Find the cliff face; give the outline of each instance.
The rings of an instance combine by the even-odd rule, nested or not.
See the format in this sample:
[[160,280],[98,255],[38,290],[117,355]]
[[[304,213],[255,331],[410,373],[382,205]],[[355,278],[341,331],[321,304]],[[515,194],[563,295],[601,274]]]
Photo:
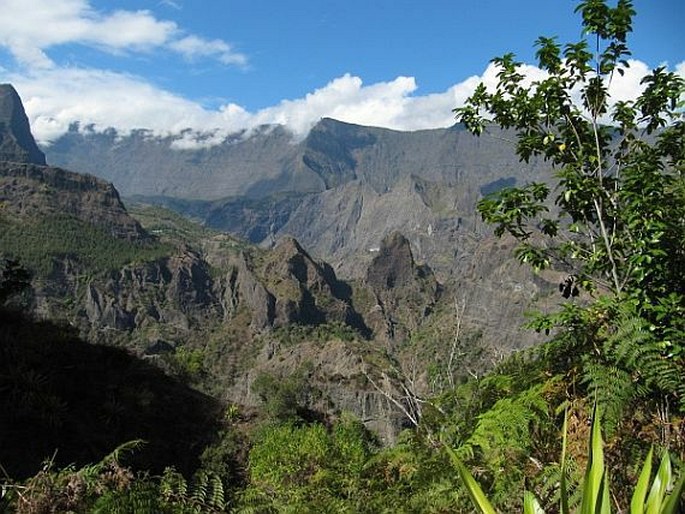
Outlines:
[[16,90],[10,84],[0,84],[0,162],[5,161],[46,165],[45,155],[38,147],[31,133],[28,119],[25,113],[23,105]]
[[438,298],[440,290],[432,270],[426,265],[419,266],[415,263],[409,242],[400,233],[394,232],[384,239],[366,274],[366,284],[373,292],[376,303],[372,311],[368,313],[376,332],[390,343],[397,344],[402,342],[415,332],[430,314]]

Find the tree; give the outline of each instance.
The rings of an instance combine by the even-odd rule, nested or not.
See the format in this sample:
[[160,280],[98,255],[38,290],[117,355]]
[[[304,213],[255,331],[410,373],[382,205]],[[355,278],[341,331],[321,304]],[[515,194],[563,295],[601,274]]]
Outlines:
[[[685,243],[685,121],[682,101],[685,83],[681,77],[660,66],[642,79],[643,91],[637,99],[611,102],[610,85],[629,65],[627,40],[635,13],[631,0],[619,0],[614,8],[604,0],[582,0],[576,9],[582,17],[585,39],[561,46],[553,37],[541,37],[536,41],[538,65],[547,75],[528,86],[513,53],[492,59],[499,68],[497,86],[491,90],[481,83],[463,107],[455,109],[457,119],[478,136],[493,123],[516,134],[516,151],[521,160],[543,159],[551,165],[551,181],[504,189],[477,204],[482,218],[494,226],[495,235],[512,234],[520,243],[515,255],[538,270],[550,267],[568,271],[568,279],[559,287],[565,298],[586,294],[590,302],[570,301],[554,315],[539,318],[534,325],[538,330],[560,329],[584,357],[584,374],[589,387],[610,396],[622,387],[632,390],[623,399],[641,394],[669,402],[675,399],[681,410],[685,410]],[[622,384],[604,391],[599,385],[610,378]]]
[[0,307],[3,307],[7,301],[11,299],[28,288],[30,284],[30,275],[26,269],[22,267],[18,260],[11,258],[0,256]]

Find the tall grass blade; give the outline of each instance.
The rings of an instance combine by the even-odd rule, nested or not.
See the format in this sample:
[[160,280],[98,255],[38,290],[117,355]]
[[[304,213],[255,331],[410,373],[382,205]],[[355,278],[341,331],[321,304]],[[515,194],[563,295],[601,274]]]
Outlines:
[[566,408],[564,413],[563,432],[561,462],[560,492],[561,514],[570,514],[568,499],[568,493],[566,479],[566,472],[567,474],[566,463],[567,437],[568,427],[568,408]]
[[653,453],[653,447],[651,447],[646,458],[633,494],[631,501],[630,514],[644,514],[644,509],[645,501],[649,487],[649,481],[651,476]]
[[593,412],[593,417],[589,450],[589,458],[583,485],[583,493],[580,514],[595,514],[595,510],[602,485],[602,479],[604,472],[603,449],[603,443],[601,435],[601,424],[596,403]]
[[599,499],[599,504],[595,506],[595,512],[599,514],[611,514],[611,504],[608,473],[605,471],[602,486],[598,499]]
[[681,502],[682,497],[685,492],[685,472],[681,472],[681,476],[674,487],[669,497],[663,507],[660,514],[677,514],[683,511],[679,509]]
[[545,512],[540,505],[535,495],[528,491],[524,492],[524,514],[545,514]]
[[482,514],[496,514],[495,509],[486,497],[479,485],[454,452],[449,446],[445,445],[445,447],[452,462],[457,469],[461,479],[464,484],[475,507],[479,509]]
[[660,514],[663,501],[668,487],[672,479],[672,473],[670,459],[667,452],[664,452],[660,465],[651,488],[647,502],[646,510],[647,514]]

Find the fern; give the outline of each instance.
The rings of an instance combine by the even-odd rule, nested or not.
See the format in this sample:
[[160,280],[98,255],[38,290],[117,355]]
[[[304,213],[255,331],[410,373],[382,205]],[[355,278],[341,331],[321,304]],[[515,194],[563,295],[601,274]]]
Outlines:
[[500,399],[493,406],[478,417],[477,425],[471,435],[457,452],[462,457],[474,458],[477,449],[490,470],[495,474],[510,461],[512,457],[519,458],[530,451],[533,446],[533,426],[541,424],[549,421],[549,406],[545,397],[548,384],[544,383],[535,386],[515,396]]
[[167,509],[159,503],[158,490],[154,485],[145,481],[138,481],[130,488],[124,491],[110,491],[98,498],[92,510],[93,514],[128,514],[132,513],[141,514],[160,514],[171,511]]
[[209,505],[216,508],[224,508],[226,505],[223,484],[219,476],[213,475],[210,480],[211,494],[208,500]]
[[616,329],[606,340],[604,349],[608,356],[619,364],[639,382],[648,387],[677,397],[681,410],[685,409],[685,382],[682,377],[685,370],[675,357],[670,355],[668,342],[658,340],[653,334],[647,321],[633,312],[632,308],[623,305],[618,315]]
[[593,397],[604,414],[604,423],[607,434],[611,435],[617,428],[627,407],[636,396],[639,390],[634,382],[630,373],[617,367],[601,363],[586,357],[584,360],[582,381],[587,388],[589,395]]
[[196,473],[195,479],[193,484],[193,488],[191,496],[191,500],[194,504],[201,505],[205,504],[207,499],[209,478],[207,473],[203,472]]
[[196,473],[190,487],[187,480],[173,468],[166,468],[160,480],[159,491],[166,504],[179,512],[198,513],[208,513],[225,512],[228,506],[225,496],[224,486],[219,476],[214,473],[202,470]]

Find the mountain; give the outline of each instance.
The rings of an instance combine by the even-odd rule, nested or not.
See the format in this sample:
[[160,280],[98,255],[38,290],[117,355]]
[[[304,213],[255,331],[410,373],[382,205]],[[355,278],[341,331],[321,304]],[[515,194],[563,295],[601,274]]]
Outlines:
[[[35,316],[72,327],[85,341],[122,347],[217,398],[249,410],[261,408],[296,390],[293,400],[302,416],[335,417],[345,410],[353,412],[388,443],[408,421],[389,398],[405,396],[403,376],[410,376],[416,395],[441,388],[438,382],[484,371],[509,352],[535,342],[518,329],[523,312],[556,289],[555,277],[532,276],[509,257],[512,241],[496,239],[478,225],[468,206],[489,189],[536,175],[536,168],[520,167],[516,177],[496,173],[496,162],[508,163],[509,152],[484,143],[494,153],[490,160],[475,166],[482,174],[437,165],[452,157],[455,144],[463,155],[484,155],[480,143],[457,128],[408,134],[323,120],[304,141],[295,143],[283,129],[265,128],[224,143],[221,147],[195,151],[171,149],[171,143],[139,132],[126,137],[73,131],[51,147],[53,152],[72,140],[71,159],[89,154],[90,167],[100,172],[124,154],[130,164],[140,157],[149,170],[127,170],[128,175],[149,185],[165,182],[178,191],[245,191],[244,197],[200,201],[168,197],[159,200],[201,214],[243,213],[236,222],[253,221],[263,247],[189,221],[160,207],[129,201],[126,208],[113,184],[88,174],[16,159],[0,162],[0,254],[23,264],[32,274],[31,288],[16,300]],[[229,155],[227,163],[237,162],[248,182],[232,181],[198,165],[182,174],[165,167],[165,159],[221,163],[220,155]],[[321,254],[338,258],[329,265]],[[275,224],[265,231],[259,225],[266,222]],[[205,173],[205,183],[192,182]],[[451,358],[458,347],[458,365]],[[21,140],[12,130],[7,138]]]
[[132,200],[165,206],[206,225],[269,249],[284,237],[293,237],[313,256],[328,263],[342,279],[364,282],[368,269],[386,237],[397,231],[409,242],[414,260],[429,267],[447,291],[446,296],[468,304],[464,314],[473,332],[481,333],[485,345],[508,347],[521,345],[523,313],[537,300],[547,298],[556,286],[557,276],[542,278],[519,266],[511,257],[514,242],[496,239],[476,214],[476,203],[484,195],[504,187],[543,179],[545,162],[519,163],[509,134],[493,127],[478,139],[458,126],[442,129],[403,132],[322,119],[303,140],[295,141],[283,127],[264,127],[251,133],[236,134],[215,146],[193,150],[177,148],[179,137],[158,138],[143,130],[122,136],[111,130],[102,134],[77,126],[45,149],[50,160],[83,172],[91,171],[113,181]]
[[382,239],[395,230],[409,239],[419,260],[427,262],[443,280],[463,266],[454,251],[471,252],[470,240],[487,234],[474,213],[478,198],[499,188],[542,178],[545,163],[520,164],[507,134],[494,128],[478,139],[458,126],[442,129],[405,132],[349,124],[323,118],[302,141],[295,141],[283,127],[264,127],[251,133],[239,133],[212,147],[196,149],[178,149],[179,137],[158,138],[143,130],[120,136],[113,130],[101,133],[76,126],[45,149],[51,161],[69,169],[95,174],[112,182],[125,196],[164,205],[213,227],[268,247],[284,235],[291,235],[317,256],[331,263],[342,276],[359,278]]
[[45,156],[38,147],[31,133],[28,120],[21,100],[14,87],[8,84],[0,84],[0,161],[45,165],[46,161]]

